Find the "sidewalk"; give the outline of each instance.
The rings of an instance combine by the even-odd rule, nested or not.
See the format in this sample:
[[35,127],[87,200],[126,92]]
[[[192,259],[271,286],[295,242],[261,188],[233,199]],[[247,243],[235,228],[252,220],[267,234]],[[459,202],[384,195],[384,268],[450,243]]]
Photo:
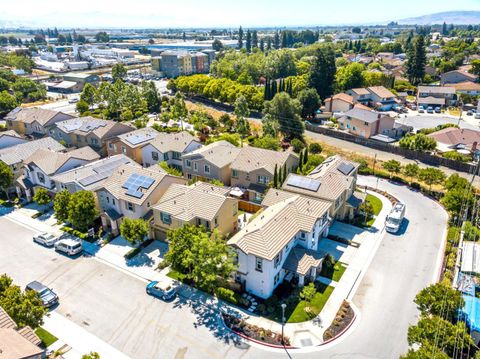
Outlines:
[[51,312],[49,315],[44,317],[44,323],[43,327],[48,331],[55,335],[59,340],[50,346],[49,349],[56,350],[65,344],[72,348],[62,356],[66,359],[80,359],[82,355],[89,353],[93,351],[99,353],[102,359],[126,359],[130,358],[97,337],[56,312]]

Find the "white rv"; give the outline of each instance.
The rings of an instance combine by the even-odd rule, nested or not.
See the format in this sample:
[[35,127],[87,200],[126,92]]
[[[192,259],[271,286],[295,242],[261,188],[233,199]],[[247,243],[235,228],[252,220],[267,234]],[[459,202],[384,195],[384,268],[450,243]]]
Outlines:
[[402,202],[397,202],[393,207],[391,211],[386,220],[386,231],[390,233],[397,233],[402,223],[403,219],[405,215],[406,208],[405,204],[401,203]]

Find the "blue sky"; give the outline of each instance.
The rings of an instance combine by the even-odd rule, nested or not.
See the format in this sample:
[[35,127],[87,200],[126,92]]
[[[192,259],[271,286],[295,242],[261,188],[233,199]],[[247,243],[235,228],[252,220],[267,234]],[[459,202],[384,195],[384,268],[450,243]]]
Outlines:
[[245,27],[262,26],[326,25],[335,24],[382,23],[398,19],[451,10],[480,10],[480,0],[399,0],[395,1],[373,0],[244,0],[237,1],[221,0],[85,0],[71,2],[63,0],[0,0],[0,21],[11,23],[24,23],[28,25],[77,27],[235,27],[241,25]]

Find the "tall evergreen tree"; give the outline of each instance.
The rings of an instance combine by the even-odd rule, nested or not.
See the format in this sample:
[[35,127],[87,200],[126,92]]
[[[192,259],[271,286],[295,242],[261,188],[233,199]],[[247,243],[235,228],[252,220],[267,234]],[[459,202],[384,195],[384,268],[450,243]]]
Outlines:
[[303,157],[303,151],[300,151],[299,157],[298,168],[300,172],[302,171],[304,162]]
[[282,167],[280,167],[278,173],[278,187],[281,187],[284,181]]
[[247,30],[246,39],[246,49],[248,53],[250,53],[252,48],[252,42],[251,44],[252,37],[251,39],[251,34],[250,30]]
[[306,147],[304,151],[303,160],[303,161],[305,165],[308,161],[308,147]]
[[271,84],[272,85],[271,89],[271,93],[270,95],[272,100],[274,98],[278,91],[277,90],[277,81],[275,80],[273,80]]
[[259,47],[262,52],[266,51],[265,50],[265,46],[264,39],[262,38],[260,39],[260,43]]
[[425,75],[425,67],[427,62],[425,45],[423,36],[419,35],[414,41],[412,47],[411,45],[407,53],[406,74],[410,82],[415,86],[422,82]]
[[269,51],[272,49],[272,38],[269,36],[267,39],[267,43],[266,50]]
[[280,37],[278,31],[276,31],[274,37],[274,47],[275,49],[279,49],[280,47]]
[[264,95],[264,99],[265,101],[269,101],[271,99],[270,96],[270,90],[271,86],[270,85],[270,81],[267,79],[265,83]]
[[442,35],[446,36],[447,34],[448,36],[448,30],[446,22],[444,22],[442,26]]
[[277,165],[276,163],[274,169],[273,186],[274,188],[278,188],[278,172]]
[[292,79],[290,79],[288,83],[288,92],[291,97],[293,96],[293,88]]
[[283,48],[287,48],[288,46],[287,39],[287,35],[286,31],[282,31],[282,38],[281,47]]
[[[287,165],[286,163],[283,167],[283,181],[285,181],[287,177]],[[283,185],[283,182],[282,183]]]
[[308,81],[309,87],[315,88],[322,101],[333,94],[334,84],[336,72],[335,55],[333,48],[329,46],[318,48]]
[[242,49],[243,47],[243,31],[242,26],[240,26],[238,32],[238,49]]
[[256,30],[255,29],[252,33],[252,48],[258,48],[258,35]]

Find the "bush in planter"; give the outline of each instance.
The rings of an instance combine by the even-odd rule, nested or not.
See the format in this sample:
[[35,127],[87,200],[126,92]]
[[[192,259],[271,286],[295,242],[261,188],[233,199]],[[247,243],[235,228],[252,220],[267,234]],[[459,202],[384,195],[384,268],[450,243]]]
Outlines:
[[410,186],[414,189],[420,190],[421,189],[421,185],[417,182],[412,182]]
[[238,302],[234,292],[230,289],[221,287],[219,287],[215,289],[215,294],[217,298],[227,301],[233,304],[237,304]]

